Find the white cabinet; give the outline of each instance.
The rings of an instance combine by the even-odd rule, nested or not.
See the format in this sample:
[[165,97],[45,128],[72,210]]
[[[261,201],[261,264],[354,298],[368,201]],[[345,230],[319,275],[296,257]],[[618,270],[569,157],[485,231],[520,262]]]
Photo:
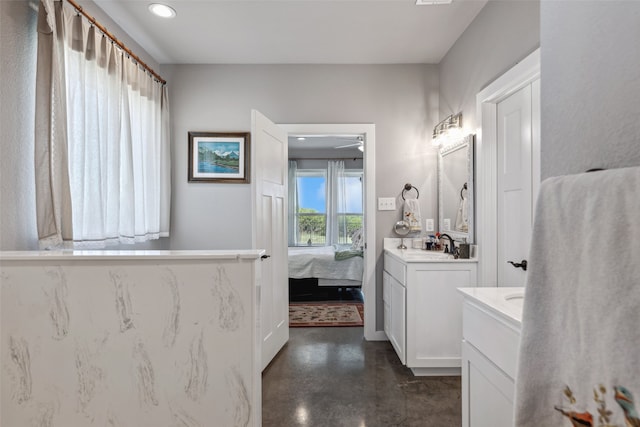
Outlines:
[[387,272],[383,271],[383,282],[384,318],[385,332],[401,361],[404,365],[406,362],[405,332],[406,320],[406,300],[405,296],[406,294],[405,286]]
[[465,342],[462,347],[463,363],[462,371],[463,385],[463,427],[509,427],[513,425],[513,411],[514,383],[513,378],[509,377],[494,364],[471,345]]
[[462,319],[460,312],[462,305],[462,297],[457,291],[458,287],[476,286],[476,264],[462,261],[445,263],[412,263],[407,265],[407,291],[406,295],[407,305],[407,366],[413,368],[437,368],[434,374],[460,374],[461,358]]
[[462,296],[457,292],[457,288],[476,286],[477,276],[476,260],[420,260],[419,253],[413,255],[400,251],[386,250],[384,258],[383,293],[385,316],[385,331],[401,361],[417,375],[460,375],[462,328]]
[[463,427],[509,427],[513,425],[514,380],[516,373],[517,356],[520,336],[520,328],[521,306],[510,302],[515,292],[523,292],[521,288],[478,288],[461,291],[465,297],[463,305],[462,382],[462,405]]

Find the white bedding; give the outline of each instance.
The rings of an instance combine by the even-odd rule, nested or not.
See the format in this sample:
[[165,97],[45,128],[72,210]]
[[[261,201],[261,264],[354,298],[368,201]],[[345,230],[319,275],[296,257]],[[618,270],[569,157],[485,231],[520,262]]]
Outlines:
[[310,278],[327,279],[335,279],[352,280],[361,282],[363,275],[363,258],[359,256],[355,256],[344,260],[335,261],[335,249],[331,246],[325,246],[323,247],[289,247],[289,277],[296,279]]

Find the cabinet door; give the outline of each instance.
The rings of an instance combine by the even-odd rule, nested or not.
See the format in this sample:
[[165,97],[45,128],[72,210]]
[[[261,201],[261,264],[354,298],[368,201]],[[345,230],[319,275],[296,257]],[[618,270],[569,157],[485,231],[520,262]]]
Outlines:
[[476,286],[476,264],[441,263],[441,264],[431,263],[429,264],[415,264],[409,268],[407,282],[407,333],[406,337],[407,349],[407,366],[418,368],[453,368],[458,369],[461,365],[462,316],[462,296],[456,288]]
[[463,360],[462,375],[462,405],[463,427],[509,427],[513,425],[513,411],[514,381],[467,342],[463,342],[462,347]]
[[390,279],[391,277],[387,271],[383,271],[383,295],[384,317],[384,331],[388,338],[390,339],[392,333],[391,330],[391,284]]
[[403,364],[406,364],[406,336],[405,331],[406,319],[405,315],[406,311],[405,288],[401,283],[394,278],[390,276],[391,306],[391,323],[390,327],[391,331],[389,338],[400,359]]

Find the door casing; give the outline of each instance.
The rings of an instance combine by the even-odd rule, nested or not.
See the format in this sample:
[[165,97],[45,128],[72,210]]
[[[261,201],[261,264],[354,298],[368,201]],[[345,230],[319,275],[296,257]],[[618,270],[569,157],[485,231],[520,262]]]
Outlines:
[[[478,212],[477,218],[478,270],[478,286],[498,286],[497,277],[497,190],[497,104],[501,101],[528,84],[540,79],[540,49],[538,48],[476,95],[477,120],[481,127],[476,136],[477,163],[476,174],[478,195],[476,208]],[[540,178],[540,119],[539,114],[532,124],[532,167],[533,195],[538,193]]]
[[378,298],[375,273],[376,251],[375,215],[376,211],[375,196],[375,124],[279,124],[282,128],[290,134],[356,134],[364,136],[365,212],[365,240],[367,247],[364,254],[364,273],[362,290],[365,296],[364,315],[364,336],[366,340],[373,341],[388,340],[383,330],[376,330],[377,306],[376,302]]

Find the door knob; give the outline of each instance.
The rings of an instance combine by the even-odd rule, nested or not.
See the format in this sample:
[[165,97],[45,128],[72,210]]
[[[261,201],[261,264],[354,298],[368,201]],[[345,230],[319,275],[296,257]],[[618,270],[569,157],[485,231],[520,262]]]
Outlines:
[[511,264],[516,268],[522,268],[525,272],[527,269],[527,260],[523,260],[519,263],[516,263],[512,261],[506,261]]
[[262,261],[263,260],[272,257],[269,255],[265,255],[267,254],[261,256]]

